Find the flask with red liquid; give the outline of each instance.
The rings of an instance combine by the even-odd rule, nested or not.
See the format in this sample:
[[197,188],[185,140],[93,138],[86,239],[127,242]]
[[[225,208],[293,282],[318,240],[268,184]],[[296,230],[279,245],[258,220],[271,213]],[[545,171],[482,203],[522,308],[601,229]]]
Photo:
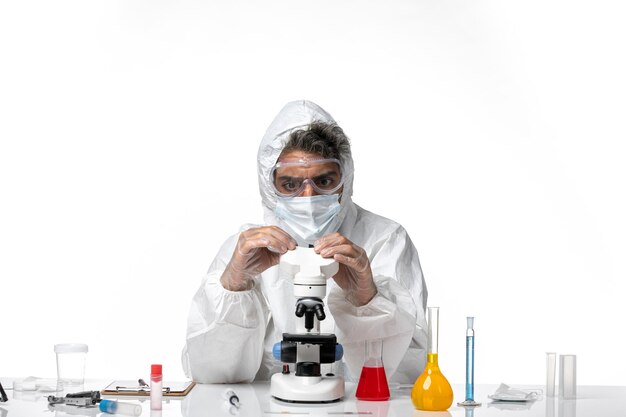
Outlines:
[[366,358],[362,370],[356,393],[356,398],[360,400],[375,401],[385,401],[390,398],[390,394],[382,358],[383,344],[381,339],[376,339],[366,341]]

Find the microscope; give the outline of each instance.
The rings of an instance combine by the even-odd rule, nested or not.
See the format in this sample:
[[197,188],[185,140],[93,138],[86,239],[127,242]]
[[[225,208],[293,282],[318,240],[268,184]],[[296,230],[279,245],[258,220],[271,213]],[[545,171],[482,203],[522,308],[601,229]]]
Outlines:
[[[321,364],[335,363],[343,357],[343,347],[337,343],[335,334],[320,334],[320,321],[325,319],[323,299],[326,294],[326,280],[337,273],[339,266],[333,259],[326,259],[315,253],[313,248],[298,247],[281,256],[279,268],[281,272],[293,278],[294,294],[296,298],[295,313],[297,320],[296,333],[284,333],[282,341],[274,345],[273,354],[276,359],[283,362],[283,372],[272,375],[270,391],[271,396],[282,401],[300,403],[325,403],[339,401],[345,394],[345,383],[343,377],[332,374],[321,375]],[[295,364],[295,370],[290,368],[290,364]]]

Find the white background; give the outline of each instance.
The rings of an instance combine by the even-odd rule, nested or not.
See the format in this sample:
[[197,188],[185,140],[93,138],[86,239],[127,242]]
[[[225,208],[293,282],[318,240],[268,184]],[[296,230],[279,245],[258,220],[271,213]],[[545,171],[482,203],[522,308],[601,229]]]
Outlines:
[[476,315],[476,382],[544,383],[546,351],[578,354],[578,384],[624,385],[624,353],[626,214],[624,150],[626,7],[620,1],[422,1],[303,0],[11,1],[0,3],[0,376],[55,376],[54,343],[77,341],[89,344],[87,378],[147,378],[150,363],[163,362],[166,379],[183,379],[180,358],[190,301],[220,244],[243,223],[262,221],[256,174],[256,149],[265,129],[286,101],[308,98],[331,112],[352,140],[356,168],[354,202],[405,225],[418,249],[430,293],[429,304],[441,307],[440,365],[451,382],[464,381],[465,315]]

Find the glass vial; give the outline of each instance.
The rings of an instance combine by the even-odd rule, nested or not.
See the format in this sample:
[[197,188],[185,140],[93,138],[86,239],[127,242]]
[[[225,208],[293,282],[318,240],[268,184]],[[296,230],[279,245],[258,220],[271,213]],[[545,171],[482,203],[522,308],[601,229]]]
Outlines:
[[453,399],[453,391],[448,381],[441,372],[438,363],[438,343],[439,307],[428,307],[428,346],[427,363],[423,373],[419,376],[414,385],[411,394],[412,401],[416,409],[427,411],[445,411],[451,406]]
[[576,399],[576,390],[577,386],[576,379],[576,355],[568,354],[564,355],[559,355],[559,397],[566,399]]
[[546,352],[546,397],[555,397],[556,375],[556,352]]
[[162,410],[162,388],[163,384],[162,377],[162,364],[153,364],[151,367],[151,375],[150,380],[151,384],[150,394],[151,406],[151,410]]
[[366,341],[366,358],[362,370],[356,393],[356,398],[360,400],[377,401],[387,401],[390,397],[390,393],[383,363],[383,344],[381,339],[376,339]]

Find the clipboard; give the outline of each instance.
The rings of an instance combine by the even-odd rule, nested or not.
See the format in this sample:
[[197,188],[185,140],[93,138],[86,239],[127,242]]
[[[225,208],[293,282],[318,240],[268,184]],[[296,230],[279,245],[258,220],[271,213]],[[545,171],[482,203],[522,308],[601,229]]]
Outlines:
[[[111,383],[101,391],[101,395],[134,396],[150,396],[150,387],[141,378],[139,381],[127,380],[116,380]],[[181,382],[167,381],[163,381],[163,396],[170,397],[182,397],[187,395],[195,385],[195,381],[185,381]]]

